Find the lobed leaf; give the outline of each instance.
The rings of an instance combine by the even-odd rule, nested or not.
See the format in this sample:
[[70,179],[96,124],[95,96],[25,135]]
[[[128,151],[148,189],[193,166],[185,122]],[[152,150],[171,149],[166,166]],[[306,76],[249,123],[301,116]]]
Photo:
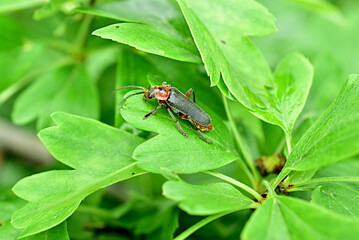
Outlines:
[[200,62],[200,58],[198,57],[196,49],[192,42],[186,39],[176,31],[160,25],[150,25],[139,23],[121,23],[117,24],[113,24],[97,30],[92,33],[105,39],[109,39],[132,46],[144,51],[181,61],[196,62]]
[[258,108],[252,113],[266,121],[279,126],[283,129],[288,136],[290,136],[295,122],[303,109],[312,83],[313,75],[313,67],[307,59],[302,55],[298,53],[294,53],[285,57],[278,65],[274,74],[276,89],[269,89],[271,96],[271,101],[270,108]]
[[199,63],[200,59],[196,48],[192,41],[188,37],[188,32],[180,12],[176,6],[169,1],[149,0],[151,1],[137,0],[127,0],[129,1],[116,2],[103,4],[93,8],[80,8],[78,11],[90,14],[117,19],[128,23],[120,23],[112,25],[96,30],[93,34],[98,36],[132,46],[138,49],[158,55],[178,60]]
[[200,184],[196,185],[187,183],[183,181],[167,181],[163,186],[163,194],[168,198],[180,202],[178,206],[189,214],[196,215],[207,215],[250,208],[254,207],[254,201],[245,196],[238,190],[231,185],[226,183],[216,183]]
[[16,184],[13,189],[15,194],[30,202],[12,215],[12,224],[18,228],[24,228],[21,234],[22,237],[33,235],[53,227],[62,222],[73,213],[84,198],[95,191],[115,183],[143,173],[131,157],[134,148],[144,140],[126,132],[111,127],[94,120],[59,112],[52,115],[52,119],[58,126],[45,129],[38,134],[41,140],[53,156],[65,164],[76,170],[55,170],[41,173],[23,179]]
[[350,75],[347,79],[339,95],[333,103],[301,138],[293,150],[289,157],[285,167],[292,170],[300,171],[312,169],[332,163],[355,155],[359,153],[359,111],[356,109],[359,104],[359,75]]
[[233,161],[238,158],[234,145],[233,140],[226,126],[221,118],[200,103],[198,104],[210,115],[214,127],[213,131],[202,133],[214,144],[209,144],[202,140],[195,128],[188,121],[178,120],[183,129],[189,136],[188,138],[184,137],[178,130],[175,123],[164,107],[148,118],[143,120],[144,115],[153,110],[159,104],[154,101],[144,102],[142,96],[138,95],[128,99],[121,110],[122,117],[129,123],[138,128],[159,133],[159,135],[149,140],[138,146],[134,152],[133,156],[138,162],[139,167],[151,172],[160,173],[162,168],[166,168],[177,173],[193,173],[205,170],[209,170],[223,166]]
[[337,214],[326,209],[299,199],[281,196],[267,199],[264,203],[250,218],[241,234],[241,238],[249,240],[254,239],[303,239],[303,240],[310,239],[355,239],[359,232],[359,220],[346,217]]
[[[262,105],[264,100],[256,99],[261,97],[266,94],[260,93],[265,85],[270,86],[272,77],[268,66],[264,58],[259,51],[249,39],[244,36],[267,34],[273,32],[275,29],[273,22],[274,18],[270,15],[266,9],[259,4],[253,1],[194,1],[178,0],[179,4],[188,24],[196,44],[200,52],[207,71],[211,79],[211,85],[217,85],[220,80],[220,73],[222,73],[223,79],[231,92],[237,99],[246,106],[251,108],[257,103]],[[222,9],[219,12],[217,8]]]

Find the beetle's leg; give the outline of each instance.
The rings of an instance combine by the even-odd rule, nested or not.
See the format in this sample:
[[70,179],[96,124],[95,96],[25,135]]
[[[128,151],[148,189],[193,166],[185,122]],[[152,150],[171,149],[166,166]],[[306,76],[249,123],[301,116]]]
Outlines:
[[145,119],[154,114],[155,112],[156,114],[156,111],[164,105],[161,104],[158,106],[153,110],[145,115],[144,118]]
[[210,140],[206,139],[200,130],[197,130],[197,131],[204,141],[205,141],[210,144],[212,143]]
[[195,94],[192,88],[191,88],[187,91],[186,96],[187,98],[191,98],[190,97],[193,92],[193,102],[195,103],[196,102],[195,99]]
[[175,122],[178,129],[182,134],[183,135],[187,137],[188,137],[188,135],[181,127],[179,123],[171,111],[170,107],[168,106],[166,106],[166,109],[169,113]]

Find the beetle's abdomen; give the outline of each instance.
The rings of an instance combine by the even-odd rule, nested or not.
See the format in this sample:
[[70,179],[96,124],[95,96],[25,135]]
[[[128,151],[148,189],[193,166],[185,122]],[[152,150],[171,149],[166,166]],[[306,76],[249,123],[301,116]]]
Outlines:
[[175,87],[171,87],[170,95],[169,96],[167,100],[168,104],[174,111],[184,113],[182,114],[188,115],[188,118],[192,120],[198,124],[204,127],[207,127],[211,125],[211,119],[208,114],[204,111],[197,105],[188,98],[181,92],[176,88]]

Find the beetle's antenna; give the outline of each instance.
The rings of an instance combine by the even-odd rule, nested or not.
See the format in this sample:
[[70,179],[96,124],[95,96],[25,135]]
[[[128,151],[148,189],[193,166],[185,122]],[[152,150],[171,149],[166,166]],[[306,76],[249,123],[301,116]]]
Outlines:
[[146,92],[149,91],[145,88],[141,86],[124,86],[126,87],[122,87],[117,89],[115,89],[112,93],[113,96],[115,92],[122,89],[129,88],[139,88],[145,90]]
[[135,95],[137,95],[142,94],[147,92],[138,92],[133,94],[132,94],[124,98],[119,104],[120,105],[121,105],[129,98]]

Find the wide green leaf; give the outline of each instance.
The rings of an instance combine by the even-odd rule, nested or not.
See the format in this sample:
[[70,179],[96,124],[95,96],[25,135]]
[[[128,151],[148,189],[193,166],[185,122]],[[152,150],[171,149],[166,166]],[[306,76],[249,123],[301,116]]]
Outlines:
[[228,183],[218,183],[198,184],[196,185],[187,183],[183,181],[168,181],[163,186],[163,193],[166,197],[179,202],[179,207],[189,214],[196,215],[208,215],[225,212],[251,208],[255,206],[254,201],[245,196],[238,190]]
[[339,95],[332,104],[302,137],[296,145],[289,157],[285,167],[292,170],[302,171],[326,165],[353,156],[359,152],[359,112],[357,108],[359,104],[359,75],[350,75],[347,79]]
[[272,90],[270,88],[272,104],[270,108],[258,108],[252,113],[266,121],[279,126],[284,130],[286,134],[290,137],[295,122],[304,107],[312,83],[313,75],[313,67],[305,57],[298,53],[294,53],[285,57],[278,65],[274,74],[276,88]]
[[52,115],[52,119],[58,126],[45,129],[38,136],[53,156],[63,163],[76,170],[55,170],[41,173],[23,179],[17,183],[13,189],[16,195],[30,202],[12,215],[12,222],[15,227],[23,229],[21,236],[28,236],[48,229],[59,224],[72,214],[83,199],[93,192],[119,181],[124,180],[143,173],[143,171],[136,167],[136,162],[131,158],[134,148],[144,140],[131,134],[90,119],[59,112]]
[[144,51],[181,61],[196,62],[200,62],[200,58],[197,54],[197,50],[192,42],[185,38],[176,31],[161,25],[150,25],[139,23],[118,23],[96,30],[93,34],[106,39],[109,39],[132,46]]
[[264,86],[272,86],[272,76],[266,61],[260,52],[250,40],[245,36],[252,35],[261,35],[271,33],[275,31],[275,27],[273,23],[274,17],[262,6],[254,1],[194,1],[178,0],[180,6],[188,24],[196,44],[201,54],[203,62],[210,77],[212,85],[218,85],[220,78],[220,73],[222,73],[223,79],[231,92],[237,99],[247,107],[252,108],[257,104],[261,106],[265,106],[265,90]]
[[332,211],[353,217],[359,217],[359,212],[357,199],[359,198],[359,191],[351,188],[342,184],[334,183],[326,183],[317,188],[312,194],[312,202]]
[[200,61],[197,50],[193,42],[188,36],[188,31],[185,27],[185,23],[177,6],[168,1],[150,0],[151,1],[137,0],[127,0],[127,1],[107,3],[91,8],[79,8],[77,11],[120,20],[129,23],[120,23],[112,25],[96,30],[93,34],[106,39],[110,39],[121,43],[129,45],[150,53],[178,60],[199,63]]
[[234,145],[233,140],[227,128],[222,119],[200,102],[198,104],[210,115],[214,127],[213,131],[202,133],[214,144],[209,144],[202,140],[195,128],[187,121],[179,120],[180,124],[185,132],[190,136],[186,138],[179,132],[174,121],[164,107],[148,118],[144,119],[144,115],[153,110],[159,104],[156,100],[144,102],[143,96],[139,95],[128,99],[121,110],[122,117],[129,123],[138,128],[159,133],[159,135],[149,140],[138,146],[134,152],[134,158],[138,161],[139,167],[151,172],[160,173],[162,167],[167,168],[177,173],[193,173],[205,170],[209,170],[223,166],[233,161],[238,158]]
[[241,238],[248,240],[255,239],[281,239],[285,240],[294,239],[321,239],[325,240],[330,239],[355,239],[359,233],[359,220],[343,216],[330,211],[326,209],[299,199],[281,196],[267,199],[261,207],[255,211],[246,225],[242,233]]
[[60,68],[53,71],[47,72],[40,77],[17,98],[12,115],[12,118],[15,123],[22,125],[34,120],[38,118],[38,128],[41,129],[51,125],[50,114],[56,111],[63,111],[93,118],[98,118],[99,112],[99,107],[97,90],[95,84],[84,68],[76,69],[64,68]]

